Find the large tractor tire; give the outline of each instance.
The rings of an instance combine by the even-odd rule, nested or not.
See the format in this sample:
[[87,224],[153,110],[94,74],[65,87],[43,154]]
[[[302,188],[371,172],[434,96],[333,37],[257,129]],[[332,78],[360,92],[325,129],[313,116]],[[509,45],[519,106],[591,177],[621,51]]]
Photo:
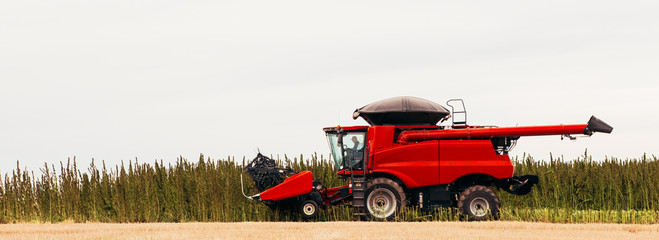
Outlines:
[[475,185],[464,190],[459,197],[457,207],[461,214],[466,217],[470,221],[481,221],[491,219],[496,220],[499,216],[499,211],[500,203],[498,198],[494,192],[485,186]]
[[396,182],[387,178],[375,178],[367,183],[366,198],[366,209],[373,220],[384,221],[393,219],[395,217],[395,213],[404,205],[406,196],[402,187]]

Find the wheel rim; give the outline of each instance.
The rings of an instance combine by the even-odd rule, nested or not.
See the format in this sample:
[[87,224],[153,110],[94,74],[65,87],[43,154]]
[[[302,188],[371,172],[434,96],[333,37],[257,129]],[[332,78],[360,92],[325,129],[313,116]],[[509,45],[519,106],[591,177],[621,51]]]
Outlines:
[[487,200],[485,198],[481,197],[477,197],[472,200],[469,207],[472,214],[476,217],[484,217],[490,210],[489,204]]
[[306,203],[303,207],[303,212],[304,214],[309,216],[314,214],[316,210],[316,207],[311,203]]
[[396,198],[393,192],[386,188],[376,188],[371,192],[367,198],[367,207],[370,213],[375,217],[380,219],[384,219],[392,215],[396,208]]

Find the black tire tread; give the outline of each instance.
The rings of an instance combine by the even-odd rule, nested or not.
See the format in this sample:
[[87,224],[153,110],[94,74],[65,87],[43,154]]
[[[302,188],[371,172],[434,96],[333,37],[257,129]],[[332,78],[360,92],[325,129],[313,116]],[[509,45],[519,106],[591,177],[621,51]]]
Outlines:
[[[457,203],[457,207],[461,214],[465,216],[469,216],[464,207],[468,199],[472,194],[481,192],[490,196],[493,200],[497,211],[493,216],[496,220],[498,217],[498,210],[500,207],[500,203],[499,199],[493,191],[486,187],[481,185],[476,185],[469,187],[463,191],[460,195]],[[471,220],[479,220],[477,219],[470,219]]]
[[[301,217],[306,220],[314,219],[318,214],[320,210],[319,208],[319,204],[314,200],[305,200],[299,205],[298,209],[300,212]],[[315,212],[311,215],[305,215],[303,211],[304,211],[303,208],[304,206],[307,202],[312,203],[315,207]]]
[[389,186],[394,189],[396,193],[397,193],[399,198],[398,201],[397,212],[401,207],[406,205],[406,195],[402,187],[395,181],[391,179],[382,177],[380,178],[371,179],[371,180],[367,182],[367,193],[370,193],[372,191],[371,188],[380,185],[385,185]]

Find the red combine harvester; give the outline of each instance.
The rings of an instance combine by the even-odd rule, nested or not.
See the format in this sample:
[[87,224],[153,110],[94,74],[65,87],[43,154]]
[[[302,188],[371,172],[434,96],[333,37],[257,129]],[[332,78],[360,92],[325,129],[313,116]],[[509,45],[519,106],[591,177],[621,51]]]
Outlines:
[[[470,220],[483,220],[489,217],[496,219],[498,215],[499,199],[489,187],[495,187],[517,195],[524,195],[530,192],[533,185],[538,183],[538,177],[533,175],[513,176],[513,165],[508,154],[521,136],[557,135],[573,139],[572,134],[591,135],[596,132],[612,133],[612,127],[593,116],[587,124],[542,126],[512,127],[472,126],[467,124],[463,100],[457,99],[447,101],[447,105],[451,106],[452,113],[439,104],[424,99],[412,97],[396,97],[372,103],[356,110],[353,114],[353,120],[362,117],[371,126],[341,126],[324,128],[338,175],[351,180],[349,185],[327,189],[318,181],[314,181],[310,171],[296,172],[289,168],[278,168],[273,160],[260,154],[243,169],[254,181],[259,194],[245,197],[271,205],[296,206],[304,218],[314,218],[322,208],[352,201],[355,215],[380,220],[393,219],[397,210],[406,205],[417,206],[423,210],[431,210],[443,207],[454,207]],[[437,125],[452,117],[452,125],[443,126]]]

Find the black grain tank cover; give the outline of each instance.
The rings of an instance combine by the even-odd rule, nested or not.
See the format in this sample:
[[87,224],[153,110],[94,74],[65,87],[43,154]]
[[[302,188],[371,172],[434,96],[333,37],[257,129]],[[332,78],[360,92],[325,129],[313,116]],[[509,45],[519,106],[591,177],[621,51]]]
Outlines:
[[361,117],[371,125],[435,125],[441,120],[450,116],[450,112],[444,107],[434,102],[421,98],[406,96],[402,96],[382,100],[366,105],[354,111],[353,115],[353,119]]

